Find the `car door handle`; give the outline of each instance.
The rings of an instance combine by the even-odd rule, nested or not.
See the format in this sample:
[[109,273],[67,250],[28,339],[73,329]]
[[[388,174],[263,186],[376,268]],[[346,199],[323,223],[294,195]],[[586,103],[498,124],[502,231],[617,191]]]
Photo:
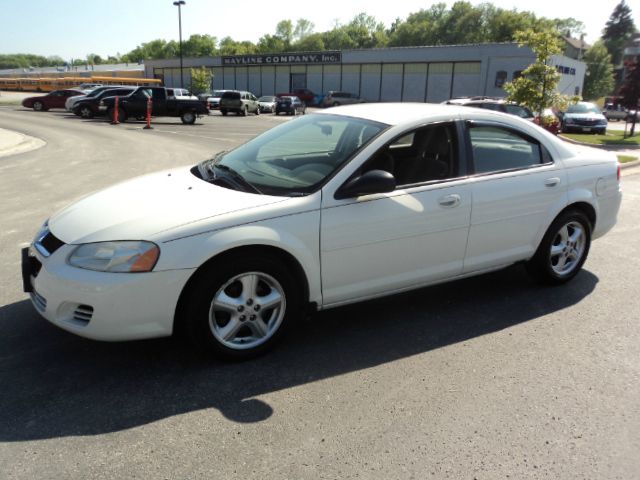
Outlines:
[[458,205],[459,205],[461,199],[460,195],[456,194],[450,194],[439,198],[438,201],[439,204],[444,207],[454,207]]
[[552,177],[545,180],[544,184],[548,187],[554,187],[560,184],[560,178],[556,177]]

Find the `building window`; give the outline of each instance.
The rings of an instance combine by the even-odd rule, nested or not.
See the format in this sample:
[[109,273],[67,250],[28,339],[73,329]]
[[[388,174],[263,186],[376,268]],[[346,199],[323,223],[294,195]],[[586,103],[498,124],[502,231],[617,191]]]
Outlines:
[[576,96],[580,95],[580,87],[578,86],[575,87],[574,95],[576,95]]
[[518,70],[513,72],[513,80],[517,80],[516,79],[521,77],[522,75],[522,71],[520,70]]
[[495,87],[500,88],[502,88],[507,79],[507,72],[502,70],[497,72],[496,71],[495,86]]

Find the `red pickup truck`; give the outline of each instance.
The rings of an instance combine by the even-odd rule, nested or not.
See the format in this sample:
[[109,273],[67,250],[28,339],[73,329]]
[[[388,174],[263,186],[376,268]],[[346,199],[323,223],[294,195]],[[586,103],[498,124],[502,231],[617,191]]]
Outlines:
[[307,104],[314,104],[316,95],[312,91],[308,89],[294,89],[288,93],[279,93],[275,95],[278,97],[293,96],[297,96],[301,100]]

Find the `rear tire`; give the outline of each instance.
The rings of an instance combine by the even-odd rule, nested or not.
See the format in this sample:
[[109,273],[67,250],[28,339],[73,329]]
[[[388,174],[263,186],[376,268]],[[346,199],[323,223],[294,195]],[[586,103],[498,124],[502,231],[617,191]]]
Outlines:
[[35,101],[32,107],[34,111],[45,111],[46,109],[42,101]]
[[183,112],[181,115],[181,120],[183,124],[191,125],[195,123],[196,120],[196,116],[194,112],[188,111],[187,112]]
[[228,114],[227,110],[222,110],[222,109],[220,110],[222,115],[225,116],[227,116],[227,112]]
[[545,234],[534,256],[527,262],[526,267],[530,275],[540,282],[545,284],[556,285],[566,283],[578,274],[587,258],[590,247],[592,226],[585,214],[578,210],[569,210],[560,214],[552,223]]
[[282,263],[273,258],[255,255],[232,257],[204,270],[194,282],[186,294],[185,307],[181,321],[187,335],[191,342],[201,349],[219,358],[230,360],[243,360],[262,354],[274,346],[302,313],[304,304],[299,282]]

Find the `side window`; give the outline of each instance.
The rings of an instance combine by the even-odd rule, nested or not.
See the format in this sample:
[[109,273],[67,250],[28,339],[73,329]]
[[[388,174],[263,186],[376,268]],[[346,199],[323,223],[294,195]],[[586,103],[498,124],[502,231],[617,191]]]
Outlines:
[[492,103],[479,103],[473,104],[469,103],[468,106],[490,110],[502,112],[503,111],[500,104]]
[[529,118],[533,116],[534,115],[530,115],[531,112],[519,106],[510,104],[505,104],[505,106],[507,113],[518,116],[522,118]]
[[541,146],[536,140],[513,130],[496,126],[471,125],[469,131],[473,155],[474,164],[476,173],[488,173],[521,168],[525,168],[550,162],[551,157]]
[[363,172],[377,169],[387,171],[393,174],[399,187],[458,177],[458,153],[455,123],[444,123],[420,128],[402,135],[380,150],[364,165]]

